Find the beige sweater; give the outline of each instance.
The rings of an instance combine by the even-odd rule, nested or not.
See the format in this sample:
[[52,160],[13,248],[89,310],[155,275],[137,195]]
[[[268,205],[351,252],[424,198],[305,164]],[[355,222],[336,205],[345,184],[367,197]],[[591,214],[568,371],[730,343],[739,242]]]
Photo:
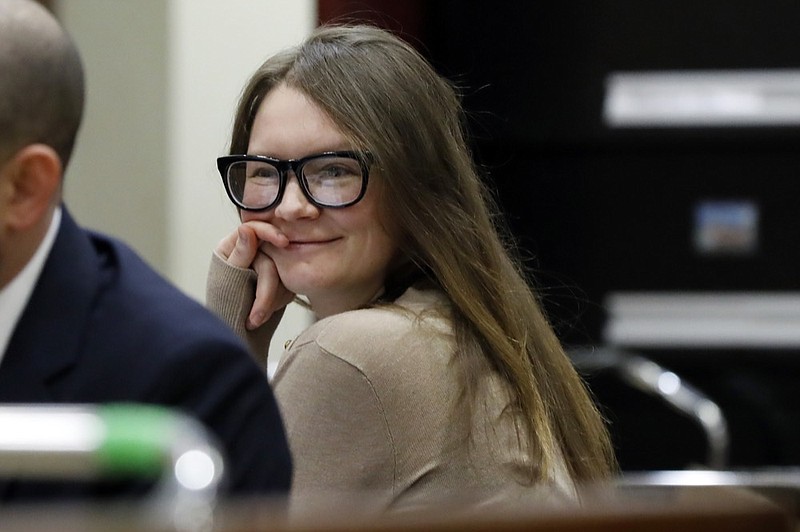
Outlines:
[[[547,486],[526,486],[522,472],[528,459],[517,438],[512,415],[502,414],[509,400],[504,381],[489,368],[479,381],[479,400],[468,417],[458,401],[460,390],[451,324],[445,317],[446,299],[442,293],[411,288],[396,301],[397,306],[354,310],[320,320],[299,335],[285,350],[272,382],[283,415],[295,466],[291,499],[296,508],[353,495],[374,505],[374,509],[407,509],[466,497],[473,503],[482,504],[536,497],[532,500],[572,498],[575,490],[563,467],[551,473],[552,483]],[[253,272],[231,267],[215,255],[210,272],[207,304],[248,341],[256,353],[265,353],[275,324],[266,325],[254,334],[246,333],[243,323],[252,301]]]

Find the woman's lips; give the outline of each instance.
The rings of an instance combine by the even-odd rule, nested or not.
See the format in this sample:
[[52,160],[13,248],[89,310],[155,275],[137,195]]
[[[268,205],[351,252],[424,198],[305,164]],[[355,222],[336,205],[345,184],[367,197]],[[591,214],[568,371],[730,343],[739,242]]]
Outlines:
[[339,238],[331,238],[329,239],[298,240],[290,240],[288,246],[284,249],[291,249],[289,250],[300,249],[308,249],[323,246],[335,242],[339,240]]

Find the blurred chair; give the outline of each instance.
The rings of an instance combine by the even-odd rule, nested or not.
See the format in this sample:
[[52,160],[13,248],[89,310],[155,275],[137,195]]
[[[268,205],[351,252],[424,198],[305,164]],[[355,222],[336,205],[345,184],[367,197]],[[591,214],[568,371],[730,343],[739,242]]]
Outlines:
[[609,420],[612,437],[622,470],[658,470],[702,466],[714,469],[727,468],[730,439],[725,415],[717,404],[674,372],[641,355],[613,348],[600,347],[573,349],[569,354],[578,371],[585,377],[602,410]]

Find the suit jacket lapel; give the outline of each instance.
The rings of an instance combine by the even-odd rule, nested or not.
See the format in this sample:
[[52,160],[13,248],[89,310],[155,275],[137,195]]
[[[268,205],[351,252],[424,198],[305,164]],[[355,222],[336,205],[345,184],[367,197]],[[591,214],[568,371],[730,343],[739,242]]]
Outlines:
[[[0,368],[0,403],[46,403],[64,401],[53,391],[53,385],[68,377],[68,370],[77,360],[100,280],[99,259],[88,236],[79,228],[63,206],[62,219],[56,239],[34,290],[13,333]],[[0,478],[0,501],[4,500],[18,481]]]
[[64,207],[60,228],[52,249],[46,261],[39,280],[10,340],[6,354],[0,368],[0,403],[35,402],[47,402],[57,400],[49,389],[49,385],[68,369],[78,357],[84,332],[99,283],[99,260],[90,240],[84,231],[78,227]]

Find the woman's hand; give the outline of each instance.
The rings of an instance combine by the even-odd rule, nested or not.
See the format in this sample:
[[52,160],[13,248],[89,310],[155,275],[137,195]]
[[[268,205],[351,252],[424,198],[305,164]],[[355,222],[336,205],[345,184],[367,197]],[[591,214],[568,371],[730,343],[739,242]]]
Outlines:
[[288,245],[288,238],[270,223],[255,221],[249,221],[240,225],[237,230],[222,240],[218,245],[216,251],[232,266],[253,269],[257,275],[257,280],[255,298],[246,325],[247,329],[251,330],[260,326],[268,320],[274,312],[283,308],[293,300],[295,294],[286,289],[281,280],[274,262],[264,250],[265,244],[281,247]]

